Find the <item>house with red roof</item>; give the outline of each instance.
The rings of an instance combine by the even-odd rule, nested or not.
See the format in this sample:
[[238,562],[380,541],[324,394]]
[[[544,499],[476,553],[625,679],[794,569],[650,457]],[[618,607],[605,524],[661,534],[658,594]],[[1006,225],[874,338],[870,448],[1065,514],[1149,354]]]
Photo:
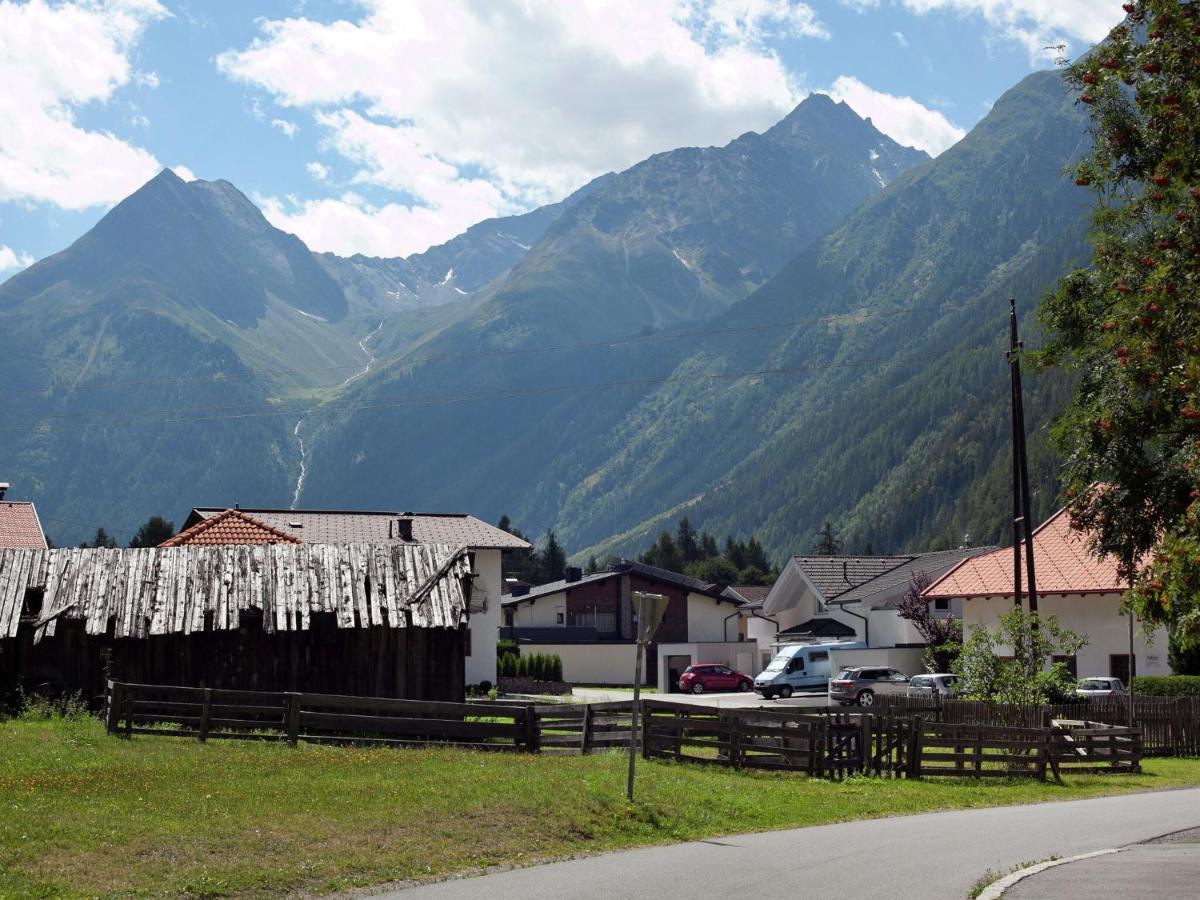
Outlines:
[[[1160,627],[1147,629],[1133,617],[1134,666],[1131,671],[1129,650],[1131,618],[1119,610],[1129,584],[1120,577],[1116,559],[1096,557],[1090,550],[1088,534],[1071,528],[1069,510],[1064,507],[1033,532],[1032,541],[1039,614],[1054,614],[1061,624],[1085,636],[1089,642],[1074,659],[1064,660],[1079,677],[1098,676],[1120,677],[1127,685],[1131,674],[1154,675],[1168,674],[1166,629]],[[1014,605],[1013,565],[1015,556],[1011,547],[963,560],[922,592],[927,600],[961,602],[964,631],[968,635],[973,627],[995,628],[1001,615]],[[1023,541],[1019,549],[1024,573],[1026,548]]]
[[48,545],[34,504],[27,501],[15,501],[6,499],[6,494],[10,486],[8,482],[0,482],[0,548],[23,549],[46,549]]

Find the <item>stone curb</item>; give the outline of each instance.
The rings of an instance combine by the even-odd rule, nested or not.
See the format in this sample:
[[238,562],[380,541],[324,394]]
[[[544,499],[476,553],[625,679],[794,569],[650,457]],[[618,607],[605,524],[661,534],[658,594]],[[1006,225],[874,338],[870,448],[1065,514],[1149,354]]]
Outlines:
[[977,900],[999,900],[1007,889],[1026,878],[1051,868],[1100,856],[1114,854],[1120,852],[1120,848],[1113,848],[1091,852],[1061,859],[1046,861],[1014,872],[992,883],[978,896]]

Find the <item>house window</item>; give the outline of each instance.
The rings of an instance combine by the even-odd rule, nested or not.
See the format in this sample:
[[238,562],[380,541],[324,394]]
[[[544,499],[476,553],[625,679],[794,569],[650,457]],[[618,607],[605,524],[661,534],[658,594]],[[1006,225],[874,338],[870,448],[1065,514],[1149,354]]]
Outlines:
[[1065,664],[1067,671],[1072,679],[1078,678],[1077,659],[1076,655],[1052,655],[1052,663],[1061,663]]
[[556,609],[555,617],[556,625],[565,625],[565,607],[560,607]]
[[950,600],[947,598],[934,599],[934,611],[947,612],[950,610]]

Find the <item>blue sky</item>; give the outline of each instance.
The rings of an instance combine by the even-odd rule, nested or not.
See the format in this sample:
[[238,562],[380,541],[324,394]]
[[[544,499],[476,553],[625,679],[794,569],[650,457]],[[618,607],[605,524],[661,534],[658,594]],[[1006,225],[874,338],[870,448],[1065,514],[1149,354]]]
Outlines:
[[1055,43],[1077,55],[1120,19],[1119,4],[1092,0],[390,0],[80,0],[61,2],[0,2],[0,280],[71,243],[125,196],[166,165],[189,177],[228,179],[259,203],[274,223],[300,235],[313,249],[404,256],[450,237],[481,218],[521,211],[558,198],[591,177],[679,145],[723,144],[745,130],[764,130],[812,90],[833,93],[900,142],[939,153],[978,121],[1001,93],[1035,68],[1052,67]]

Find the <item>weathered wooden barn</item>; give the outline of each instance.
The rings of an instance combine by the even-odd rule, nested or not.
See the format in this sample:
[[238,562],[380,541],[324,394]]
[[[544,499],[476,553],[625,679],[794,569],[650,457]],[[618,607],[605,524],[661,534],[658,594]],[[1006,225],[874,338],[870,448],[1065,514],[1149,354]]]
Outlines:
[[131,682],[260,690],[288,690],[460,701],[464,695],[465,628],[470,612],[471,572],[468,548],[445,545],[307,544],[281,543],[141,549],[0,549],[0,684],[50,692],[79,693],[90,699],[102,693],[106,676]]

